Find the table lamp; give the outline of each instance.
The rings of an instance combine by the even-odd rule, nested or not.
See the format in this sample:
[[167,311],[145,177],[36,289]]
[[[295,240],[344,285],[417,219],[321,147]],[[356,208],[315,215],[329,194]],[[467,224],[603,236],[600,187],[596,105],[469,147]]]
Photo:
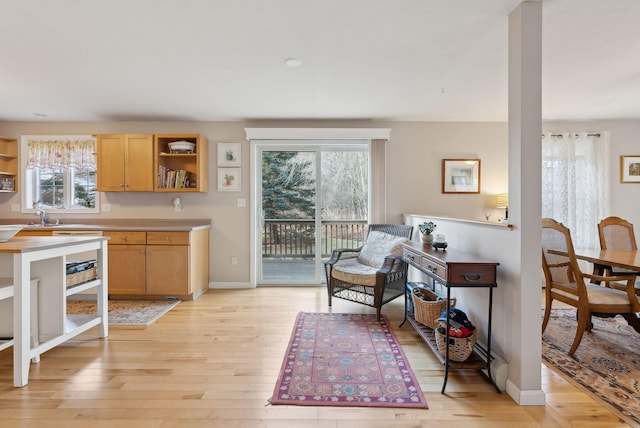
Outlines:
[[503,220],[502,219],[502,223],[507,224],[508,224],[508,193],[504,193],[502,194],[498,194],[497,196],[497,200],[496,207],[499,208],[504,208],[505,210],[505,216]]

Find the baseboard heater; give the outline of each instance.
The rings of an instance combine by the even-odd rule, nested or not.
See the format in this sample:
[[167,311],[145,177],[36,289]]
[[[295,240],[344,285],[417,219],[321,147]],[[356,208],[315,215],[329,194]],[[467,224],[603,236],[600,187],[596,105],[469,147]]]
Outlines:
[[[506,383],[508,376],[509,369],[508,364],[503,359],[493,352],[491,352],[491,377],[500,391],[506,391]],[[479,357],[487,363],[487,349],[485,345],[477,341],[474,350]],[[487,370],[483,368],[483,373],[487,376]]]

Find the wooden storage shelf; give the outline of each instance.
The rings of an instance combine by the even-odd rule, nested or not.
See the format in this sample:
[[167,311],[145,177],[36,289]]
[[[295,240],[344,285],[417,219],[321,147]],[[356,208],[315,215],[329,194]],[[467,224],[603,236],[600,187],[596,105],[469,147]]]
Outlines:
[[[207,139],[197,134],[156,134],[154,138],[154,192],[208,192],[208,170],[207,166],[208,152]],[[168,144],[177,141],[186,141],[194,144],[193,153],[172,153]]]
[[18,164],[18,147],[16,139],[4,137],[0,137],[0,193],[15,193],[17,190]]

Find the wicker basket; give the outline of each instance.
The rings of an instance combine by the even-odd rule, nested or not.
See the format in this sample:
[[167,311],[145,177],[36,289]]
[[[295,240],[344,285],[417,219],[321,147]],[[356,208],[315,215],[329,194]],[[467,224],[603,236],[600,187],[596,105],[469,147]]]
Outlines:
[[66,287],[68,288],[94,279],[97,277],[96,264],[96,260],[85,260],[81,261],[77,261],[67,262],[66,267]]
[[[433,329],[437,327],[437,320],[446,308],[446,300],[438,300],[438,295],[434,292],[428,289],[420,287],[414,287],[412,290],[412,297],[414,309],[414,317],[416,321]],[[456,298],[450,298],[450,308],[455,307],[456,302]]]
[[[477,339],[477,328],[471,336],[463,338],[453,337],[449,336],[449,360],[459,362],[466,361],[471,354]],[[446,334],[440,333],[436,328],[434,331],[437,347],[442,356],[446,356]],[[446,328],[446,324],[442,323],[443,327]]]
[[94,279],[97,277],[96,268],[94,267],[89,269],[79,272],[72,274],[66,275],[66,287],[68,288]]

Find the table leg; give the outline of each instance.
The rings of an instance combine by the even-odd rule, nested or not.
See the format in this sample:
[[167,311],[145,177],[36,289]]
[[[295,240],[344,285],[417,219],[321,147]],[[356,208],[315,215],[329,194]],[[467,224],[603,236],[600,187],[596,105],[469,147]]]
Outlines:
[[30,262],[19,253],[13,256],[14,305],[14,347],[13,351],[14,355],[13,359],[14,371],[14,387],[20,387],[25,386],[28,382],[28,378],[30,363],[29,359],[31,330],[30,325],[30,300],[31,296],[30,275]]
[[101,284],[97,290],[97,310],[98,314],[101,318],[101,322],[99,325],[99,337],[103,338],[108,337],[108,271],[107,267],[108,260],[107,241],[102,241],[97,252],[98,275],[101,279]]

